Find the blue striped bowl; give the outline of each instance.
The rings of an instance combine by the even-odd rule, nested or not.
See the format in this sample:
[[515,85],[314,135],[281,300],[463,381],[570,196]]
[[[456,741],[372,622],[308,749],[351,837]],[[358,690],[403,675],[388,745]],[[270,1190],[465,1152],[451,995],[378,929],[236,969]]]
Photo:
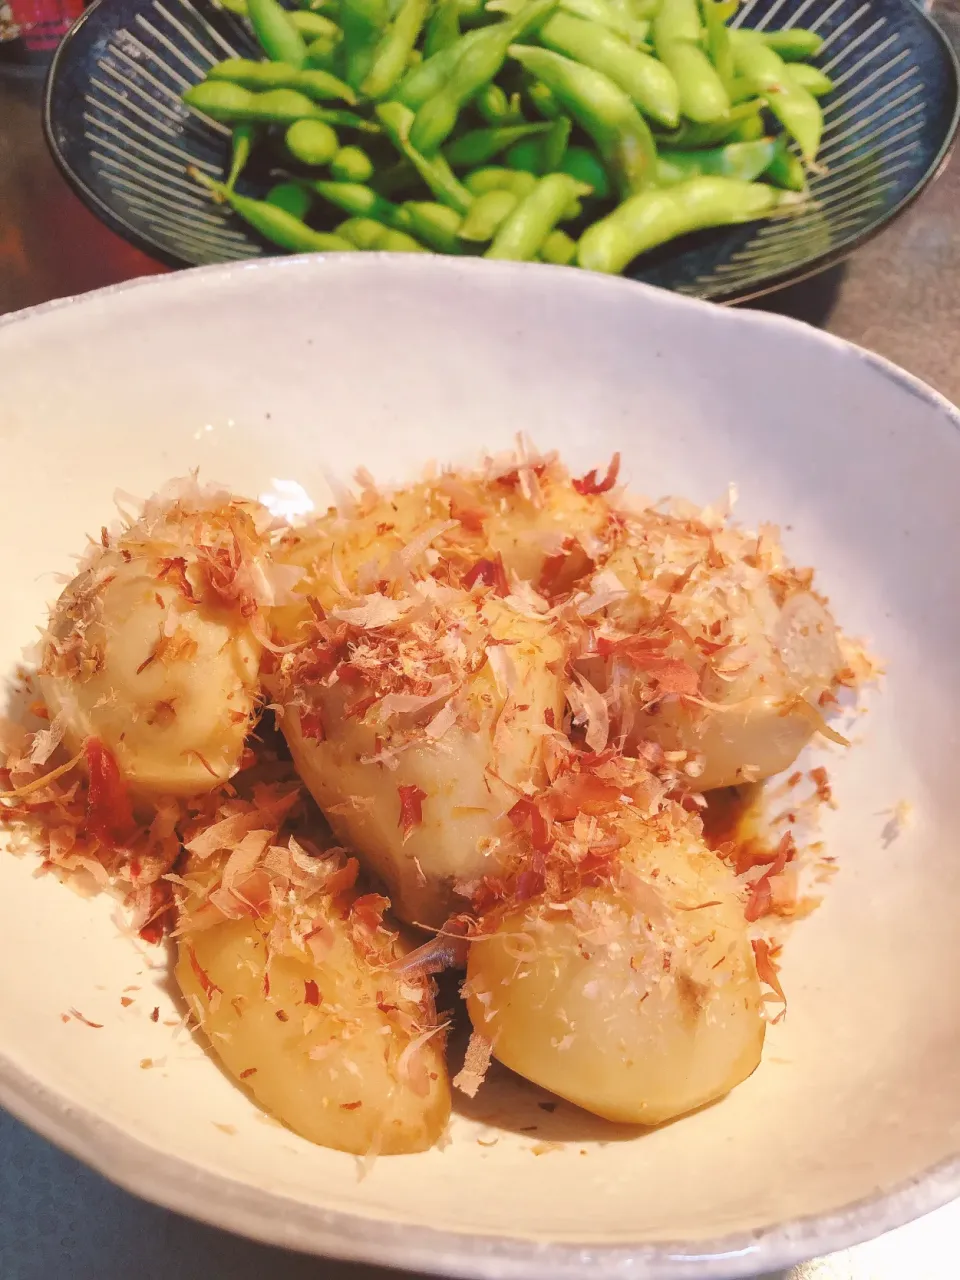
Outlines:
[[[944,164],[958,123],[958,64],[939,27],[910,0],[746,0],[733,23],[756,28],[806,25],[825,36],[818,62],[837,87],[824,101],[825,133],[809,209],[795,218],[694,235],[638,260],[629,273],[633,278],[690,295],[730,302],[755,297],[835,263],[881,229],[913,200]],[[178,266],[251,258],[275,252],[229,212],[212,204],[186,174],[188,164],[222,177],[228,149],[228,129],[187,113],[178,95],[224,57],[255,53],[254,42],[244,23],[209,0],[95,0],[58,49],[48,77],[44,113],[47,141],[62,172],[87,205],[116,232],[164,262]]]

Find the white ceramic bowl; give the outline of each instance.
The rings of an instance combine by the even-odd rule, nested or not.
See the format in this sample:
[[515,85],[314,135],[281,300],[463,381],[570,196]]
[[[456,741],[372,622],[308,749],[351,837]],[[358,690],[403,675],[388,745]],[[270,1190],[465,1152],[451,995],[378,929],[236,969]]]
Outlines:
[[[620,449],[631,485],[646,494],[681,493],[705,503],[738,482],[744,521],[779,520],[794,559],[814,563],[846,629],[869,636],[890,670],[853,751],[830,758],[838,804],[825,833],[842,867],[821,909],[795,929],[783,965],[790,1012],[769,1034],[762,1068],[720,1105],[640,1137],[562,1107],[548,1115],[533,1089],[486,1087],[454,1120],[451,1146],[422,1156],[382,1158],[362,1182],[350,1157],[311,1146],[263,1118],[189,1037],[164,1024],[180,1014],[163,962],[118,936],[107,899],[81,900],[26,860],[0,855],[0,1101],[43,1133],[143,1196],[234,1230],[301,1249],[455,1275],[485,1277],[728,1277],[772,1268],[848,1245],[935,1207],[960,1192],[960,929],[960,861],[955,854],[956,748],[960,718],[960,552],[956,515],[960,453],[957,413],[922,385],[870,355],[790,321],[723,310],[615,280],[555,269],[359,256],[216,268],[148,281],[13,316],[0,323],[0,442],[2,449],[0,669],[12,672],[56,588],[50,577],[111,514],[114,488],[141,493],[192,467],[254,495],[293,477],[323,502],[326,469],[347,477],[359,463],[398,480],[432,457],[471,459],[484,446],[505,447],[519,429],[586,469]],[[890,840],[889,811],[902,798],[916,806],[914,825]],[[60,1019],[72,1007],[103,1027]],[[139,987],[129,1009],[119,1003],[123,987]]]

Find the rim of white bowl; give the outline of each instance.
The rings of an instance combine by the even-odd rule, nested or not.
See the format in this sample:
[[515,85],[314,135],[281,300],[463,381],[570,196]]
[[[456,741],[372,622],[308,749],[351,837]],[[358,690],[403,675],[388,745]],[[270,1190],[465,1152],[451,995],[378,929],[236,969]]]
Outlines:
[[[830,1212],[794,1218],[769,1227],[687,1243],[680,1241],[620,1243],[549,1241],[517,1236],[438,1230],[415,1224],[393,1223],[352,1213],[326,1210],[204,1170],[179,1157],[163,1154],[91,1109],[67,1101],[32,1078],[0,1049],[0,1104],[35,1131],[130,1192],[192,1218],[265,1243],[342,1260],[476,1280],[580,1280],[588,1271],[602,1280],[729,1280],[788,1267],[810,1258],[839,1251],[903,1225],[960,1197],[960,1151],[884,1193],[868,1196]],[[864,361],[937,411],[951,428],[960,431],[960,410],[933,388],[887,359],[800,321],[766,312],[732,309],[628,280],[536,264],[370,254],[364,255],[302,255],[207,266],[127,281],[85,294],[54,300],[0,317],[0,330],[70,307],[80,307],[132,291],[189,289],[198,278],[321,268],[331,258],[361,273],[393,270],[398,274],[496,272],[506,278],[528,271],[579,280],[578,289],[626,290],[664,307],[712,309],[722,323],[792,330],[798,338]]]

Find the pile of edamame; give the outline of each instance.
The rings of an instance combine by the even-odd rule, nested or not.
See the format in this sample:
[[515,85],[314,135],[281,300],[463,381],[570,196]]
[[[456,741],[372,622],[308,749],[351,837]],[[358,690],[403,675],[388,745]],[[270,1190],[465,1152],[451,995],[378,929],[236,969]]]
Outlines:
[[[738,0],[303,0],[304,8],[287,10],[276,0],[220,0],[221,5],[249,21],[265,59],[228,58],[182,95],[191,110],[233,128],[227,181],[217,183],[195,169],[192,174],[270,243],[293,252],[366,250],[427,251],[580,266],[601,272],[620,273],[640,254],[690,232],[777,216],[805,201],[807,167],[815,162],[824,123],[818,99],[833,88],[828,76],[810,63],[823,41],[808,30],[756,31],[729,28]],[[280,179],[258,200],[235,190],[244,169]]]

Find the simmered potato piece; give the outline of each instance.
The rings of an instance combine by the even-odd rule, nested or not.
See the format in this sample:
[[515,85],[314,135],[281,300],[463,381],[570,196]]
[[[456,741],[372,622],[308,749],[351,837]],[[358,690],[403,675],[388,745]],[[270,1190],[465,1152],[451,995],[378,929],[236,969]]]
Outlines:
[[64,718],[66,745],[75,752],[87,738],[97,738],[113,756],[124,782],[139,795],[191,795],[209,790],[235,773],[255,711],[261,646],[249,622],[262,602],[263,550],[253,507],[235,500],[198,495],[198,500],[150,504],[141,520],[107,543],[63,592],[54,610],[44,649],[39,684],[51,716]]
[[699,791],[762,779],[789,767],[822,722],[817,703],[843,666],[836,628],[827,607],[806,588],[807,577],[783,566],[775,542],[724,528],[710,528],[649,513],[631,525],[623,543],[610,557],[600,578],[608,598],[602,610],[608,625],[579,667],[609,698],[612,736],[633,753],[644,740],[658,743],[667,751],[688,753],[681,767],[681,780]]
[[319,647],[309,647],[285,661],[287,707],[281,724],[299,773],[340,838],[385,885],[398,916],[406,922],[438,926],[458,907],[453,886],[496,872],[498,843],[509,825],[505,817],[525,789],[544,784],[542,749],[548,722],[559,723],[563,700],[561,678],[566,643],[547,620],[521,615],[500,599],[450,591],[442,604],[417,606],[408,621],[366,630],[344,630],[340,640],[342,659],[328,676],[317,679]]
[[658,1125],[720,1097],[751,1074],[759,1062],[764,1038],[760,984],[733,875],[681,820],[669,829],[662,821],[644,824],[634,812],[624,817],[625,848],[618,880],[558,903],[545,895],[505,913],[470,948],[465,996],[474,1028],[492,1041],[494,1056],[519,1074],[598,1115],[618,1122]]
[[492,458],[485,469],[477,472],[444,472],[406,488],[381,491],[366,483],[352,511],[331,511],[286,535],[278,552],[284,562],[306,571],[298,590],[303,603],[276,610],[272,622],[282,636],[293,640],[299,624],[309,620],[308,596],[328,610],[337,607],[347,595],[365,595],[389,583],[428,576],[443,584],[469,587],[477,580],[497,583],[504,595],[516,579],[552,596],[566,589],[607,555],[618,534],[605,496],[575,481],[555,457],[524,461]]
[[[396,1154],[427,1150],[440,1138],[450,1115],[450,1091],[443,1049],[443,1032],[438,1030],[431,992],[426,981],[396,976],[384,966],[399,954],[388,936],[377,937],[364,918],[371,900],[341,896],[310,899],[313,918],[305,940],[271,909],[211,924],[202,913],[197,917],[206,927],[193,929],[189,915],[183,925],[175,978],[223,1065],[269,1113],[312,1142],[355,1154]],[[240,904],[253,892],[249,882],[236,890]]]

